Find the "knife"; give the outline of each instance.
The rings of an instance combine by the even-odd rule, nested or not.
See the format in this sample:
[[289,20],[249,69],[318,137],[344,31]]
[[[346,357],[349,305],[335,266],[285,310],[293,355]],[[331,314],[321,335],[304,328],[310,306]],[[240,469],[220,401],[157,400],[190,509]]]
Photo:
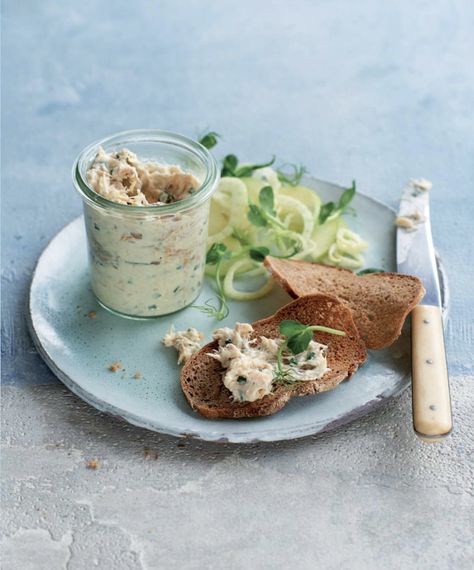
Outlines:
[[452,417],[442,318],[440,289],[430,222],[429,198],[430,182],[423,180],[411,180],[402,195],[397,223],[397,272],[418,276],[422,281],[427,292],[419,305],[413,309],[411,316],[412,358],[412,400],[413,424],[416,435],[425,442],[439,441],[448,436],[452,429]]

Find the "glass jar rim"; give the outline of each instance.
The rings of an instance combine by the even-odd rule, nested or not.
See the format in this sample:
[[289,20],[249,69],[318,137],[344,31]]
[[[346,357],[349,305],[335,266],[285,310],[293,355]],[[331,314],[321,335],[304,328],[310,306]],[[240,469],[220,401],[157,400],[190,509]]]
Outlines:
[[[216,188],[216,183],[219,178],[218,165],[213,155],[200,143],[178,133],[170,131],[155,129],[133,129],[119,132],[96,141],[85,147],[79,154],[73,164],[72,175],[74,186],[84,200],[102,208],[112,209],[128,215],[158,214],[171,213],[186,210],[206,201],[212,194]],[[100,146],[106,147],[115,141],[120,141],[122,139],[125,146],[129,142],[154,142],[167,144],[174,146],[191,153],[201,161],[206,168],[206,177],[194,194],[171,204],[150,205],[142,206],[123,204],[107,199],[96,192],[90,187],[83,175],[83,167],[96,153]]]

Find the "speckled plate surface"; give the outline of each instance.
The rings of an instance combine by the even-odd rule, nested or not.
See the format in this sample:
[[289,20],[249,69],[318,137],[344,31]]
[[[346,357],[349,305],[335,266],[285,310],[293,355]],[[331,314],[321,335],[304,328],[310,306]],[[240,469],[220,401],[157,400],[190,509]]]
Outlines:
[[[317,396],[293,399],[281,412],[267,418],[243,420],[207,420],[191,410],[181,391],[175,351],[161,346],[161,339],[172,323],[178,329],[194,326],[205,333],[208,340],[217,323],[191,307],[176,314],[147,321],[134,321],[115,316],[99,306],[89,286],[86,241],[82,218],[78,218],[61,230],[45,249],[38,262],[31,284],[28,315],[30,328],[36,347],[48,365],[63,383],[81,398],[99,410],[118,416],[131,423],[152,430],[178,436],[196,437],[204,440],[242,443],[291,439],[333,429],[366,414],[409,385],[409,337],[405,333],[394,346],[382,351],[371,351],[367,361],[351,380],[343,383],[334,390]],[[394,211],[386,206],[359,193],[353,202],[358,214],[349,224],[371,243],[366,258],[368,265],[395,271],[395,230],[393,224]],[[249,322],[268,316],[290,299],[276,285],[272,294],[261,300],[247,303],[235,302],[231,304],[229,317],[221,324],[232,326],[236,321]],[[308,178],[303,182],[316,190],[324,200],[332,200],[341,193],[341,187]],[[448,305],[447,279],[439,266],[444,308]],[[208,283],[198,301],[204,301],[214,295]],[[123,363],[123,369],[114,373],[107,368],[115,360]],[[95,319],[87,316],[90,311],[96,311]],[[138,371],[140,378],[133,378]]]

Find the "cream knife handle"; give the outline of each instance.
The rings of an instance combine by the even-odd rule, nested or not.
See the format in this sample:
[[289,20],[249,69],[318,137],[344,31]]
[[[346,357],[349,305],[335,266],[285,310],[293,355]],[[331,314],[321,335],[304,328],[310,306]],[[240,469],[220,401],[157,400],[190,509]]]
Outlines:
[[441,312],[437,306],[419,305],[412,312],[412,381],[413,419],[414,429],[418,437],[424,441],[436,441],[445,438],[452,431],[452,419],[448,377]]

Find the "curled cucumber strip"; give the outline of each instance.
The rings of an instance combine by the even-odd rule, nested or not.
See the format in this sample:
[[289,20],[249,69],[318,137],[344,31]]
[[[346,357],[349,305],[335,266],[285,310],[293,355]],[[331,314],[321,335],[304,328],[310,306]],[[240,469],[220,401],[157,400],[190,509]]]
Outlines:
[[[267,273],[266,269],[262,266],[255,266],[251,269],[241,268],[236,271],[234,276],[240,276],[245,274],[245,276],[250,278],[264,275]],[[205,275],[211,277],[215,277],[216,273],[216,265],[207,265],[205,271]],[[220,274],[224,277],[227,273],[229,269],[234,262],[230,261],[231,262],[225,262],[222,264]]]
[[298,243],[300,247],[300,251],[291,257],[293,259],[308,259],[313,258],[317,245],[315,242],[301,234],[295,232],[287,231],[287,237]]
[[318,244],[311,240],[306,240],[306,244],[300,252],[294,256],[294,259],[309,260],[315,261],[317,257],[317,252]]
[[218,189],[213,196],[212,201],[216,204],[223,210],[224,210],[224,213],[228,213],[230,209],[230,202],[229,197],[226,193],[220,192]]
[[276,171],[270,167],[265,167],[258,169],[253,172],[252,177],[258,180],[267,185],[271,185],[274,191],[278,191],[281,187],[281,183],[279,179]]
[[[314,227],[314,217],[309,208],[298,200],[289,196],[279,194],[277,198],[277,211],[290,211],[289,216],[295,216],[295,214],[299,214],[303,223],[303,228],[302,233],[303,237],[308,238],[310,237]],[[288,214],[285,219],[285,224],[288,218]]]
[[245,301],[258,299],[266,295],[273,288],[273,281],[269,275],[267,279],[264,285],[255,291],[248,292],[236,290],[234,286],[234,277],[239,271],[242,272],[255,268],[255,264],[251,261],[247,259],[239,260],[232,264],[229,268],[223,282],[224,294],[230,299]]
[[243,271],[242,273],[245,273],[246,276],[250,278],[254,277],[258,277],[266,274],[267,270],[261,265],[260,266],[254,267],[254,268],[247,271]]
[[311,212],[315,220],[318,218],[321,205],[321,200],[317,194],[312,190],[303,186],[297,186],[293,187],[283,186],[277,193],[276,199],[278,203],[279,196],[283,195],[291,197],[297,200],[308,208]]
[[[296,259],[318,261],[350,269],[357,269],[364,265],[363,251],[369,246],[361,237],[347,228],[341,217],[341,210],[336,210],[321,226],[317,222],[322,200],[310,189],[303,186],[291,186],[282,185],[275,170],[265,167],[242,179],[231,177],[223,177],[212,199],[208,241],[209,246],[220,241],[226,246],[231,255],[222,260],[219,266],[224,295],[230,299],[241,300],[257,299],[267,294],[274,283],[263,266],[249,257],[251,247],[266,247],[274,255]],[[276,212],[266,224],[253,223],[248,218],[249,202],[261,207],[260,200],[261,187],[271,185],[274,193],[273,207]],[[237,278],[246,278],[264,276],[265,283],[255,291],[238,291],[233,284]],[[216,265],[207,265],[205,274],[216,278]]]
[[336,242],[329,249],[328,254],[328,258],[329,262],[340,267],[348,269],[357,269],[363,266],[364,262],[364,257],[360,253],[354,254],[350,254],[347,252],[342,252],[338,250]]
[[351,255],[356,255],[368,248],[368,243],[364,241],[361,237],[352,231],[347,228],[340,228],[336,234],[336,245],[339,252],[343,253],[347,253]]
[[240,179],[231,177],[223,177],[220,181],[218,189],[212,199],[217,201],[220,206],[224,204],[229,216],[228,222],[224,228],[218,232],[207,237],[210,244],[222,241],[226,238],[231,235],[234,227],[238,227],[246,217],[248,198],[246,185]]

